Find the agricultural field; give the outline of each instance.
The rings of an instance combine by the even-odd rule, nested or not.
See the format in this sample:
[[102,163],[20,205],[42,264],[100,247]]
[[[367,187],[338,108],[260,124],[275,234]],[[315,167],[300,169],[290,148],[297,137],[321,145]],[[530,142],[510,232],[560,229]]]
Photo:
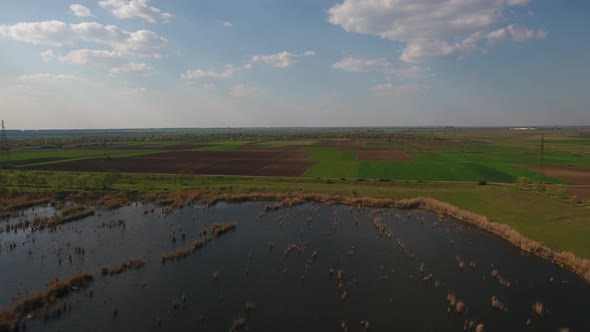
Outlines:
[[[377,135],[360,137],[344,132],[338,137],[290,137],[282,135],[208,140],[202,137],[184,136],[143,140],[114,140],[53,146],[28,146],[15,149],[1,161],[4,166],[9,164],[17,169],[69,171],[225,175],[299,177],[433,181],[457,181],[514,183],[521,177],[532,181],[568,185],[590,185],[590,139],[577,131],[570,130],[529,132],[525,133],[510,131],[506,129],[486,130],[446,130],[428,131],[381,132]],[[541,154],[541,138],[543,134],[544,148]],[[575,188],[581,193],[583,188]]]

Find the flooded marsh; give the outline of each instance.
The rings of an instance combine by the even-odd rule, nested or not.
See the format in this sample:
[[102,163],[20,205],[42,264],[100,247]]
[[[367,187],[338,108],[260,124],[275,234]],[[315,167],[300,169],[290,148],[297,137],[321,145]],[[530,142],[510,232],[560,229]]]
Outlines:
[[26,324],[27,331],[99,331],[156,330],[267,331],[384,331],[393,330],[416,331],[558,331],[562,329],[589,331],[590,323],[585,316],[590,299],[590,287],[581,277],[550,262],[525,253],[502,239],[454,219],[420,209],[409,210],[368,208],[308,203],[291,207],[278,207],[272,203],[254,202],[235,204],[220,202],[212,206],[193,205],[173,210],[137,203],[114,210],[97,210],[82,219],[39,229],[30,226],[8,227],[35,218],[52,218],[60,212],[47,205],[28,208],[19,216],[0,222],[3,231],[0,235],[0,302],[7,311],[13,310],[25,298],[42,293],[57,279],[66,281],[76,275],[87,274],[93,278],[81,287],[70,285],[63,297],[47,297],[32,309],[18,316],[19,326]]

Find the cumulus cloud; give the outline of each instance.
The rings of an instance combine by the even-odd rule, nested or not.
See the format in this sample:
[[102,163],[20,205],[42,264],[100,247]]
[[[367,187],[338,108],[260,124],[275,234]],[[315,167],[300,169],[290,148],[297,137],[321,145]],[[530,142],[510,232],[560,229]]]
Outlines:
[[123,74],[147,74],[153,72],[153,69],[149,66],[143,63],[129,62],[128,61],[123,53],[118,51],[79,49],[70,52],[64,55],[58,55],[52,50],[48,50],[41,53],[41,57],[45,61],[55,60],[63,63],[75,65],[86,65],[107,70],[111,76],[115,76]]
[[298,58],[303,57],[316,55],[314,51],[309,50],[301,54],[295,54],[285,51],[278,53],[274,54],[262,55],[257,55],[252,57],[251,63],[258,63],[267,64],[277,68],[286,68],[294,66],[298,62]]
[[0,37],[37,45],[48,45],[58,47],[84,42],[109,45],[117,51],[130,55],[149,58],[161,58],[168,50],[168,41],[164,38],[151,31],[141,30],[130,32],[123,30],[116,26],[110,25],[105,25],[95,22],[84,22],[77,24],[67,24],[60,21],[55,20],[51,21],[18,23],[14,25],[0,25]]
[[231,22],[227,21],[223,21],[222,23],[224,27],[232,27],[233,25]]
[[24,83],[28,83],[47,84],[51,85],[58,84],[89,83],[91,82],[84,78],[79,77],[74,75],[64,74],[55,74],[41,73],[39,74],[21,75],[16,79]]
[[243,84],[237,84],[239,85],[234,85],[230,87],[229,92],[232,96],[237,97],[249,97],[257,95],[259,93],[259,89],[257,87],[253,86],[247,86]]
[[163,12],[158,8],[148,5],[150,0],[104,0],[97,3],[102,7],[111,10],[112,14],[119,19],[136,18],[141,18],[151,23],[155,23],[159,20],[164,22],[168,22],[175,16],[170,13]]
[[345,30],[349,32],[374,35],[390,40],[404,43],[405,47],[400,58],[405,62],[415,63],[443,57],[462,57],[478,49],[478,43],[486,39],[488,34],[494,30],[497,24],[505,19],[504,12],[511,7],[528,5],[529,0],[436,0],[344,0],[328,10],[329,20],[332,24],[341,26]]
[[418,93],[424,91],[428,89],[428,87],[423,85],[401,85],[397,86],[390,83],[385,83],[383,84],[377,85],[372,88],[372,91],[377,94],[383,96],[393,96]]
[[91,13],[90,9],[82,5],[78,4],[73,4],[69,6],[70,10],[75,16],[80,17],[93,17],[95,16]]

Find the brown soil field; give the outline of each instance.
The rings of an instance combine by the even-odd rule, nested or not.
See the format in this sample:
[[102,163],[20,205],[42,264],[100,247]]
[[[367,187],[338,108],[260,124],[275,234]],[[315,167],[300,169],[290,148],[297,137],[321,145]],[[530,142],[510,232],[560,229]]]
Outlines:
[[363,151],[358,151],[357,160],[362,161],[399,161],[404,162],[413,161],[413,159],[406,151],[400,150],[361,150]]
[[142,151],[149,150],[149,151],[156,150],[167,150],[171,151],[176,150],[190,150],[202,148],[212,146],[208,144],[178,144],[176,145],[124,145],[107,145],[105,150],[105,147],[100,145],[83,146],[69,147],[65,147],[66,149],[77,150],[104,150],[108,151],[129,150],[138,150]]
[[272,176],[299,176],[316,162],[305,159],[311,154],[306,152],[272,151],[245,151],[233,150],[231,151],[174,151],[142,156],[123,158],[113,158],[109,160],[97,159],[88,159],[55,164],[34,166],[29,169],[44,170],[75,171],[86,172],[98,172],[113,171],[131,173],[161,173],[176,174],[180,173],[216,175],[249,175]]
[[578,198],[576,199],[586,200],[590,200],[590,186],[586,185],[578,185],[576,186],[563,186],[564,189]]
[[[549,176],[576,184],[583,185],[590,185],[590,168],[582,167],[558,166],[544,166],[544,173]],[[534,165],[523,165],[523,167],[534,170],[540,172],[542,167]]]

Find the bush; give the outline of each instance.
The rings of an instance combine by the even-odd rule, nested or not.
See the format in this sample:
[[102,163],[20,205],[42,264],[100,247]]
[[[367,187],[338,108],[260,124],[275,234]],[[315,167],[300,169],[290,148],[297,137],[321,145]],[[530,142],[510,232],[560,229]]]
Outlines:
[[479,186],[484,186],[488,184],[487,181],[483,180],[480,180],[478,183]]
[[524,177],[518,177],[516,181],[516,182],[520,187],[524,187],[530,184],[530,180],[528,178]]

